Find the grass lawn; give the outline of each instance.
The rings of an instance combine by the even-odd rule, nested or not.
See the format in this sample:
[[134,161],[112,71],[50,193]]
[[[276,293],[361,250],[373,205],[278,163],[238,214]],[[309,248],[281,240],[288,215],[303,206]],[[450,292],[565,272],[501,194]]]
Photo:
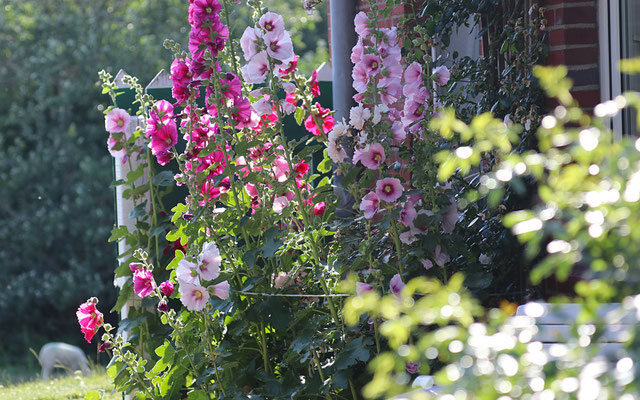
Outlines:
[[93,370],[91,374],[86,376],[78,375],[61,375],[53,379],[46,381],[42,381],[38,378],[29,382],[9,383],[4,379],[0,382],[0,399],[5,400],[55,400],[84,399],[84,395],[88,392],[95,390],[104,390],[104,395],[103,400],[122,400],[122,394],[114,392],[111,381],[102,367]]

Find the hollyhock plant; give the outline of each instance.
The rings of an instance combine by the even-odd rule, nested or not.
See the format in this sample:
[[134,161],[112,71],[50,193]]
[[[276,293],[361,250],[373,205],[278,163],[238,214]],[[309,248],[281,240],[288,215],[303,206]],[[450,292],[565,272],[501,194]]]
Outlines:
[[355,17],[354,21],[355,25],[355,30],[358,35],[362,37],[366,37],[369,36],[370,32],[368,27],[367,26],[369,19],[365,12],[360,11]]
[[281,15],[271,12],[267,12],[261,16],[258,22],[258,24],[265,32],[273,34],[279,34],[285,32],[285,28],[283,19]]
[[357,295],[361,295],[368,292],[373,290],[373,286],[369,284],[361,282],[356,282],[356,293]]
[[384,163],[385,159],[385,152],[383,146],[379,143],[373,143],[375,144],[368,145],[362,150],[357,150],[358,153],[357,158],[355,154],[353,160],[354,164],[359,160],[366,168],[374,170]]
[[392,203],[399,199],[402,195],[403,191],[402,185],[399,179],[395,178],[384,178],[376,181],[376,194],[380,200]]
[[242,67],[241,70],[244,80],[248,83],[253,84],[257,84],[264,83],[266,79],[269,68],[269,63],[266,51],[262,51],[251,57],[248,64]]
[[196,264],[185,259],[180,260],[176,269],[176,278],[181,286],[184,283],[196,284],[199,285],[200,279],[199,269]]
[[270,32],[264,35],[264,42],[265,40],[267,54],[272,58],[282,62],[290,60],[294,57],[293,45],[289,33],[285,31],[281,32]]
[[366,122],[371,116],[371,109],[365,108],[361,105],[351,108],[350,113],[350,125],[359,130],[363,129],[363,127]]
[[275,198],[272,209],[277,214],[281,214],[284,209],[289,203],[289,199],[285,196],[280,196]]
[[179,287],[180,295],[180,299],[183,305],[190,311],[199,311],[203,310],[207,303],[210,297],[207,289],[199,285],[186,282],[181,282]]
[[99,328],[103,323],[104,319],[102,313],[95,308],[98,301],[96,298],[91,298],[84,303],[80,305],[76,313],[76,316],[81,327],[81,330],[84,335],[85,340],[90,343],[93,337]]
[[155,283],[152,272],[148,270],[142,268],[135,271],[133,275],[134,291],[135,294],[142,298],[149,296],[155,288]]
[[105,115],[105,127],[107,132],[112,133],[125,133],[129,126],[131,117],[125,110],[118,108],[113,108]]
[[243,51],[244,57],[246,61],[250,61],[259,52],[258,39],[262,37],[262,33],[259,29],[251,27],[247,27],[244,32],[242,36],[240,41],[241,47]]
[[364,196],[360,204],[359,209],[364,212],[364,218],[371,219],[375,215],[379,208],[380,201],[377,195],[373,192],[369,192],[368,194]]

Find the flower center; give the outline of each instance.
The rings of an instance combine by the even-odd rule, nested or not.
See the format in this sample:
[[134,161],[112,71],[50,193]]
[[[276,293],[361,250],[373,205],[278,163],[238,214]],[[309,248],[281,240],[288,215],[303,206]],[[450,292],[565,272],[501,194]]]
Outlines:
[[265,30],[270,31],[274,28],[273,27],[271,23],[266,23],[265,26]]
[[124,125],[124,121],[122,120],[118,120],[117,124],[119,127],[123,127]]
[[193,277],[199,276],[198,275],[198,274],[196,270],[194,269],[192,269],[191,272],[190,276],[191,275]]
[[393,191],[393,187],[392,189],[391,185],[385,185],[384,190],[384,192],[388,194],[392,192]]
[[373,61],[371,64],[371,68],[375,70],[376,69],[378,68],[378,63],[377,61]]
[[270,49],[275,52],[276,51],[278,50],[279,46],[274,42],[273,41],[270,45]]
[[376,154],[374,157],[374,159],[376,162],[380,162],[382,157],[381,156],[380,154]]
[[202,293],[199,291],[195,291],[194,293],[194,297],[199,300],[200,299],[203,297]]
[[213,11],[211,7],[207,7],[205,10],[207,14],[211,14]]

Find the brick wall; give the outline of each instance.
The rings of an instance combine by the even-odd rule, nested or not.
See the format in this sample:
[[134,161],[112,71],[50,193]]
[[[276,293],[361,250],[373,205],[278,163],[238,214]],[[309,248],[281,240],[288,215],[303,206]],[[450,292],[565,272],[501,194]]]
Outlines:
[[591,108],[600,102],[599,47],[598,43],[597,4],[596,0],[544,0],[541,5],[546,9],[545,14],[549,36],[549,55],[546,61],[548,65],[566,65],[569,70],[568,74],[575,84],[572,92],[582,107]]

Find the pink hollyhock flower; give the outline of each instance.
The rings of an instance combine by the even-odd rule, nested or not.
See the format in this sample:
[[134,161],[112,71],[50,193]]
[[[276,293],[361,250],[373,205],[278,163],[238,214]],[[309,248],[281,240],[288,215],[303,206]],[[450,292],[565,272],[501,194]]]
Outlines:
[[313,211],[314,215],[319,216],[323,215],[325,211],[325,202],[319,202],[314,206]]
[[122,158],[122,163],[126,162],[125,155],[126,157],[126,149],[123,147],[118,150],[114,150],[115,146],[122,142],[119,140],[117,140],[110,134],[107,139],[107,148],[111,156],[115,158]]
[[250,61],[259,51],[258,42],[258,38],[262,38],[262,33],[258,28],[247,27],[244,32],[242,36],[240,41],[241,47],[243,51],[245,60]]
[[289,199],[285,196],[278,196],[280,197],[276,197],[273,203],[273,211],[278,214],[281,214],[284,209],[289,203]]
[[356,282],[356,293],[357,295],[361,295],[365,293],[373,290],[373,286],[369,284],[361,282]]
[[254,84],[259,84],[264,82],[266,78],[269,69],[269,65],[266,51],[261,51],[255,55],[251,58],[248,64],[241,68],[241,71],[244,79],[247,83]]
[[420,363],[418,362],[407,362],[406,365],[405,370],[406,368],[407,373],[411,374],[415,374],[419,371]]
[[371,77],[376,75],[379,73],[382,62],[378,56],[374,54],[366,54],[362,57],[361,62],[365,67],[365,72],[367,77]]
[[[318,103],[316,103],[317,113],[312,112],[309,116],[305,121],[305,128],[314,135],[318,136],[327,133],[332,130],[335,124],[334,118],[329,109],[324,108]],[[322,124],[321,129],[316,123],[316,121]]]
[[417,238],[413,229],[404,232],[399,235],[399,238],[401,242],[407,245],[411,244],[417,240]]
[[172,104],[166,100],[159,100],[153,104],[149,113],[150,119],[152,120],[154,125],[163,124],[173,119],[174,115],[173,112],[174,108]]
[[281,156],[277,156],[274,162],[273,172],[278,182],[283,182],[287,180],[289,173],[289,166],[286,160]]
[[442,251],[441,247],[438,243],[435,248],[434,255],[434,260],[438,266],[442,267],[451,260],[449,256],[446,252]]
[[269,56],[280,61],[286,61],[294,57],[293,45],[289,33],[285,31],[280,32],[270,32],[264,35],[264,39],[266,46],[266,50]]
[[130,116],[125,110],[118,108],[113,108],[106,114],[105,119],[105,128],[107,132],[113,133],[120,132],[125,133],[129,125],[130,121]]
[[403,187],[400,180],[396,178],[384,178],[376,181],[376,194],[380,200],[388,202],[394,202],[402,196],[403,191]]
[[152,153],[156,155],[160,153],[167,152],[170,148],[176,144],[178,139],[177,128],[175,121],[171,120],[165,124],[157,126],[153,130],[153,125],[149,124],[147,127],[147,132],[152,137],[148,147],[152,149]]
[[245,186],[245,188],[250,197],[257,197],[258,195],[258,191],[256,185],[253,183],[247,183]]
[[425,269],[428,270],[432,268],[433,267],[433,263],[428,259],[420,259],[420,261]]
[[172,153],[168,151],[160,151],[162,152],[157,152],[155,155],[157,159],[157,161],[160,165],[164,165],[168,164],[171,161],[172,157]]
[[364,217],[371,220],[379,208],[379,203],[380,201],[375,192],[370,192],[362,198],[359,209],[364,212]]
[[361,11],[354,17],[355,30],[358,35],[362,37],[366,37],[370,34],[367,24],[369,20],[366,14],[367,13],[365,13]]
[[[383,146],[379,143],[373,143],[375,144],[367,145],[361,153],[359,160],[366,168],[374,170],[378,168],[385,160],[385,152]],[[355,163],[355,156],[354,161]]]
[[364,47],[363,42],[361,38],[359,38],[357,43],[356,44],[352,49],[351,58],[351,60],[354,65],[359,63],[364,53]]
[[235,74],[227,72],[224,76],[225,77],[220,80],[221,86],[220,90],[225,97],[230,98],[236,98],[242,96],[242,90],[241,83],[238,77]]
[[405,90],[409,89],[409,87],[424,86],[424,83],[422,75],[422,66],[417,62],[415,61],[406,68],[404,72]]
[[199,285],[195,285],[191,283],[185,282],[181,282],[180,285],[181,303],[190,311],[199,311],[203,310],[208,301],[210,297],[207,289]]
[[333,129],[329,134],[328,138],[327,153],[332,160],[337,163],[342,162],[346,160],[348,156],[346,152],[338,142],[340,138],[335,135]]
[[407,201],[404,205],[400,213],[400,222],[404,225],[408,227],[413,227],[413,222],[417,215],[416,209],[411,203]]
[[173,294],[174,292],[174,283],[170,280],[169,280],[162,282],[159,286],[159,288],[165,296],[169,296]]
[[90,343],[93,337],[99,328],[103,323],[103,314],[95,308],[98,301],[96,298],[91,298],[84,303],[81,304],[76,312],[76,316],[81,327],[81,330],[84,335],[85,340]]
[[359,93],[364,93],[367,89],[368,78],[366,65],[362,60],[354,65],[352,72],[353,84],[353,88]]
[[133,275],[134,291],[135,294],[142,298],[149,296],[155,288],[155,284],[152,272],[148,270],[142,268],[135,271]]
[[285,28],[283,19],[281,15],[272,12],[268,12],[263,15],[259,18],[258,24],[262,29],[268,33],[278,34],[284,32]]
[[204,280],[213,280],[218,277],[222,260],[219,250],[214,242],[206,242],[203,246],[202,251],[200,254],[199,259],[200,263],[199,270],[200,277]]
[[262,116],[265,115],[271,114],[273,111],[273,107],[271,103],[269,95],[266,95],[261,98],[255,102],[253,104],[254,109],[258,115]]
[[390,292],[399,297],[401,292],[406,285],[405,284],[402,280],[401,276],[398,274],[396,274],[391,278],[390,283]]
[[404,127],[401,121],[394,121],[392,124],[391,129],[393,136],[393,140],[394,144],[398,145],[402,143],[406,138],[406,132]]
[[371,117],[371,113],[370,109],[366,108],[361,105],[351,108],[350,113],[350,125],[359,130],[363,129],[365,122]]
[[229,297],[229,293],[230,287],[228,281],[224,281],[212,286],[213,294],[221,299],[225,299]]
[[178,83],[182,85],[186,85],[191,82],[192,74],[189,67],[190,61],[187,57],[186,59],[180,58],[175,58],[170,67],[170,75],[172,80],[174,84]]
[[450,72],[446,66],[439,66],[435,68],[433,72],[433,76],[434,80],[438,85],[443,86],[447,84],[450,78]]
[[176,269],[176,278],[181,286],[184,283],[194,284],[199,285],[200,281],[199,269],[196,264],[187,260],[183,258],[179,261],[178,266]]
[[[296,70],[297,69],[298,61],[298,56],[294,54],[293,58],[282,63],[287,67],[285,69],[281,68],[277,71],[281,74],[281,76],[290,74]],[[283,89],[285,85],[283,81]],[[289,92],[285,87],[285,91]]]

